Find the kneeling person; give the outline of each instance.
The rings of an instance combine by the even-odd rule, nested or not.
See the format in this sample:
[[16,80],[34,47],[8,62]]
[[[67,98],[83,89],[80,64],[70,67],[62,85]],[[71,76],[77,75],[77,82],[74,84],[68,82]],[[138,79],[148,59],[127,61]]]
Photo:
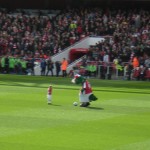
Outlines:
[[87,80],[83,77],[79,75],[75,75],[74,80],[73,78],[72,82],[78,84],[82,84],[82,87],[79,93],[79,101],[81,102],[80,106],[82,107],[86,107],[89,106],[91,101],[93,101],[97,100],[97,97],[93,94],[91,86],[88,80]]

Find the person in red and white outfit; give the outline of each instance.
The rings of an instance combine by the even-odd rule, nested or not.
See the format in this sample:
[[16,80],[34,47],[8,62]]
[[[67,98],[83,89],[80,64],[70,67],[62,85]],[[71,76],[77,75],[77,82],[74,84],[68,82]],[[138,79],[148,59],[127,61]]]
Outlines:
[[77,75],[76,74],[72,80],[72,83],[81,84],[82,84],[82,87],[79,93],[80,108],[81,107],[88,107],[90,104],[90,102],[95,101],[98,99],[93,93],[91,86],[88,80],[84,77],[78,74]]
[[79,93],[79,99],[81,103],[81,106],[84,106],[82,107],[90,105],[90,102],[89,97],[92,93],[92,89],[90,83],[86,80],[82,83],[82,87]]
[[50,104],[52,103],[52,85],[49,85],[48,89],[47,90],[47,103]]

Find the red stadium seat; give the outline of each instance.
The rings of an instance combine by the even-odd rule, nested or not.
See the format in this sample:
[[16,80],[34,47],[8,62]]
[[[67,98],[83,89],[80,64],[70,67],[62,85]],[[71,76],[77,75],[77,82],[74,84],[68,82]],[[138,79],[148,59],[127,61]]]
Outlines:
[[148,69],[147,71],[146,69],[145,77],[146,79],[150,79],[150,69]]
[[139,78],[140,76],[140,69],[138,69],[136,68],[133,73],[133,78]]
[[80,67],[82,64],[82,62],[78,62],[76,65],[76,67],[80,68]]
[[82,67],[79,71],[79,73],[80,75],[85,76],[86,72],[87,71],[83,68]]

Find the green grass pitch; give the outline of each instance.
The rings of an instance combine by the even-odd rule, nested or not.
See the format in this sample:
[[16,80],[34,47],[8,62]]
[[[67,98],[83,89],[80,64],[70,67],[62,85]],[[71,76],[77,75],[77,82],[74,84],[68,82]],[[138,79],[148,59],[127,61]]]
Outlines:
[[[89,79],[93,88],[94,94],[98,97],[97,101],[91,103],[90,108],[82,108],[78,106],[73,106],[73,102],[78,100],[78,94],[81,87],[80,85],[71,84],[71,78],[30,76],[4,75],[0,75],[0,150],[150,150],[150,81],[141,82],[143,81],[123,81],[115,80],[117,81],[107,80]],[[53,84],[52,105],[47,105],[47,98],[46,100],[47,89],[49,84]]]

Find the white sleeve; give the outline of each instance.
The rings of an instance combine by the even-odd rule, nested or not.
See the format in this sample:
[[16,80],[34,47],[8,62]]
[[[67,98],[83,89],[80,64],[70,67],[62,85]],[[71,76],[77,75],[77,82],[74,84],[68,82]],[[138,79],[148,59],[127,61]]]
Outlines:
[[83,88],[86,88],[86,82],[83,83]]

